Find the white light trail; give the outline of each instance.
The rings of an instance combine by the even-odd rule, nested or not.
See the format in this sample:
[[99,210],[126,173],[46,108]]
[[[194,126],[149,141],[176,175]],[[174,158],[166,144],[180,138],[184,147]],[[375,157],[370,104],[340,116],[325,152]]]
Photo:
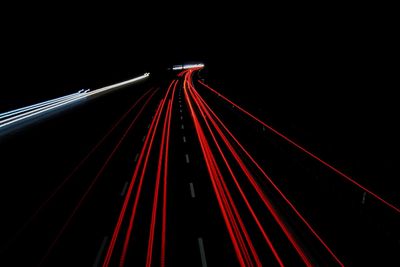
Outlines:
[[149,77],[150,73],[146,73],[141,76],[135,78],[122,82],[112,85],[97,89],[91,92],[86,93],[90,96],[106,91],[112,89],[130,84],[143,79]]
[[188,69],[193,68],[203,68],[204,66],[205,65],[201,63],[199,64],[193,64],[177,65],[173,66],[173,68],[171,69],[176,70]]
[[80,93],[75,93],[73,94],[72,94],[57,98],[31,105],[13,110],[6,112],[0,114],[0,119],[1,119],[15,115],[31,110],[55,103],[55,102],[63,100],[66,98],[78,95]]
[[88,96],[85,94],[79,94],[79,95],[66,98],[62,100],[57,101],[54,103],[36,108],[33,110],[27,111],[21,114],[10,117],[6,119],[0,121],[0,125],[2,125],[2,124],[19,118],[45,109],[56,106],[61,105],[64,103],[68,102],[68,104],[70,100],[74,100],[80,98]]
[[29,112],[24,113],[8,119],[1,121],[0,122],[0,128],[1,128],[14,123],[37,115],[54,109],[65,105],[87,97],[86,93],[85,95],[70,98],[70,99],[58,102],[49,106],[42,107]]
[[13,110],[0,114],[0,123],[0,128],[10,125],[14,123],[52,110],[60,107],[74,102],[109,90],[118,88],[135,82],[143,79],[149,77],[150,73],[146,73],[141,76],[122,82],[94,90],[90,92],[90,89],[84,90],[83,89],[76,93],[53,99],[25,107]]

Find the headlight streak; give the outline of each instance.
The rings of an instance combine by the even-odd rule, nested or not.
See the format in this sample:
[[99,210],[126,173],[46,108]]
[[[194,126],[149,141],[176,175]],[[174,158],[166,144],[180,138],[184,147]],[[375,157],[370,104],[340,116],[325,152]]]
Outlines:
[[57,98],[31,105],[13,110],[6,112],[0,114],[0,119],[6,118],[11,116],[15,115],[28,111],[38,108],[55,103],[56,102],[63,100],[67,98],[75,96],[81,94],[79,93],[76,93],[72,94]]
[[198,64],[191,64],[177,65],[173,66],[172,70],[181,70],[185,69],[198,68],[203,68],[204,66],[204,64],[200,63]]
[[72,94],[43,102],[20,108],[6,112],[0,114],[0,119],[5,118],[0,121],[0,129],[4,127],[9,126],[15,123],[53,110],[72,103],[97,94],[131,84],[138,81],[149,77],[150,73],[146,73],[138,77],[122,82],[101,88],[92,91],[86,90],[83,93],[81,89],[78,93]]
[[87,93],[88,96],[96,95],[96,94],[100,93],[113,89],[127,85],[149,77],[150,75],[150,73],[146,73],[138,77],[125,81],[115,84],[97,89],[93,91]]
[[60,107],[77,101],[87,97],[87,95],[82,95],[84,96],[79,96],[70,98],[66,100],[61,101],[51,105],[35,109],[31,111],[23,113],[7,119],[0,121],[0,129],[3,127],[10,125],[22,120],[25,120],[34,116],[36,116],[45,112],[53,110]]

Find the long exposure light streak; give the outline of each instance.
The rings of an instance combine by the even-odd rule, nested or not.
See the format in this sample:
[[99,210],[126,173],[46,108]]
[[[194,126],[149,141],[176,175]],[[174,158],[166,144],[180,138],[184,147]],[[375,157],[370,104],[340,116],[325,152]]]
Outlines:
[[[187,83],[188,81],[188,88],[190,88],[191,95],[200,111],[208,128],[221,155],[240,193],[257,224],[260,231],[261,231],[276,259],[280,265],[283,265],[282,261],[278,255],[275,249],[258,220],[248,201],[235,176],[232,171],[230,166],[216,139],[210,126],[206,120],[210,120],[226,144],[230,149],[231,152],[238,161],[238,157],[236,152],[232,150],[232,148],[224,136],[221,131],[207,111],[204,107],[200,100],[198,95],[193,86],[193,85],[190,77],[188,73]],[[248,168],[244,168],[243,163],[239,160],[239,164],[250,180],[255,188],[258,194],[263,198],[263,202],[265,203],[273,217],[279,225],[296,250],[303,261],[307,266],[312,266],[311,262],[306,255],[304,251],[290,232],[287,227],[283,221],[278,215],[272,206],[270,202],[262,192],[259,187],[255,182],[253,177],[252,177],[247,169]],[[229,203],[234,203],[231,199]]]
[[120,259],[120,267],[124,266],[124,264],[126,257],[128,246],[130,241],[132,237],[131,233],[133,229],[135,216],[136,216],[136,211],[138,206],[138,202],[142,191],[142,187],[147,168],[149,158],[152,148],[156,132],[158,128],[159,123],[168,95],[170,91],[173,86],[173,82],[172,81],[164,98],[162,100],[160,104],[160,108],[158,112],[154,118],[155,122],[151,128],[150,133],[151,137],[144,163],[138,185],[138,188],[135,197],[131,214],[129,221],[128,229],[126,233],[125,238],[123,245],[123,248]]
[[166,114],[164,118],[164,122],[162,132],[161,143],[160,147],[158,163],[154,193],[152,212],[150,227],[147,253],[146,264],[147,267],[150,267],[152,263],[153,248],[156,222],[159,193],[159,190],[161,181],[162,169],[167,163],[164,163],[164,154],[167,153],[165,145],[166,141],[166,135],[168,123],[170,117],[171,105],[170,99],[167,106]]
[[72,170],[63,180],[53,191],[39,206],[36,210],[26,221],[6,244],[3,249],[0,250],[2,253],[12,242],[16,240],[19,236],[32,222],[39,214],[49,203],[59,192],[67,183],[78,171],[86,162],[98,149],[110,135],[132,111],[144,97],[153,91],[153,92],[148,99],[149,101],[158,90],[150,89],[140,96],[124,114],[113,124],[103,137],[99,140],[79,163]]
[[[263,175],[267,180],[284,200],[306,226],[310,231],[319,241],[326,249],[335,260],[340,266],[344,266],[343,264],[330,248],[310,224],[281,190],[270,177],[255,160],[231,132],[221,120],[200,96],[197,92],[196,93],[204,105],[207,109],[226,131],[235,142],[251,161]],[[257,189],[257,192],[265,203],[267,205],[267,201],[263,195],[265,194]],[[241,158],[235,157],[236,160],[241,162]],[[243,163],[239,163],[241,167]],[[246,175],[249,171],[245,171]],[[232,146],[228,146],[229,148]]]
[[101,88],[94,90],[90,92],[75,93],[67,96],[58,98],[33,105],[25,107],[10,111],[0,114],[0,118],[7,118],[0,121],[0,129],[4,127],[9,126],[15,123],[32,117],[37,116],[43,113],[48,112],[66,105],[71,104],[82,99],[99,94],[112,89],[116,89],[121,87],[126,86],[143,79],[149,77],[150,73],[146,73],[138,77],[122,82]]
[[61,107],[83,99],[87,97],[87,94],[80,95],[80,94],[75,96],[67,98],[67,99],[59,101],[56,102],[47,106],[40,107],[24,113],[10,117],[1,121],[0,122],[0,128],[13,124],[19,121],[25,120],[32,117]]
[[189,64],[179,65],[173,66],[173,68],[171,69],[176,70],[190,69],[197,68],[203,68],[204,66],[204,64],[200,63],[198,64]]
[[[165,148],[164,168],[163,181],[163,194],[162,209],[161,244],[160,266],[163,267],[165,266],[166,241],[166,230],[167,208],[167,180],[168,172],[169,146],[170,130],[172,114],[172,109],[175,90],[174,88],[173,92],[173,96],[171,98],[169,115],[167,125],[166,141]],[[175,88],[176,86],[177,82],[176,84],[175,82]]]
[[142,75],[132,79],[118,83],[104,87],[97,89],[87,93],[88,96],[90,96],[104,92],[112,89],[116,89],[121,87],[126,86],[131,84],[149,77],[150,75],[150,73],[146,73]]
[[[138,173],[146,151],[147,151],[147,147],[149,142],[150,136],[151,135],[147,134],[136,165],[134,173],[129,184],[128,190],[127,190],[121,210],[110,242],[108,247],[106,256],[103,262],[102,267],[109,266],[112,254],[114,250],[117,239],[120,232],[122,223],[125,216],[128,205],[131,197]],[[150,127],[149,132],[153,127],[155,122],[155,118],[153,118]],[[157,115],[161,107],[161,103],[160,103],[155,113]]]
[[[234,135],[227,128],[220,119],[200,96],[197,91],[195,91],[200,100],[203,104],[212,114],[231,137],[237,144],[245,153],[257,167],[267,179],[278,193],[280,194],[285,201],[292,209],[296,214],[303,222],[312,233],[326,249],[340,266],[344,266],[343,264],[328,246],[316,232],[313,227],[309,224],[291,202],[276,185],[249,153],[240,143]],[[263,192],[258,189],[256,183],[247,170],[242,168],[245,166],[241,163],[240,164],[241,159],[235,156],[235,158],[248,177],[251,181],[257,192],[276,220],[286,235],[294,246],[301,257],[309,263],[307,264],[311,264],[307,259],[302,249],[292,236],[289,231],[285,226],[283,222],[277,215],[270,203],[266,197]],[[227,145],[229,149],[232,149],[232,146]],[[224,142],[228,140],[223,138]]]
[[[137,98],[132,99],[133,103],[99,138],[84,157],[77,160],[74,166],[41,196],[32,206],[39,207],[24,215],[0,251],[1,257],[6,256],[18,266],[56,266],[63,256],[70,266],[94,264],[101,267],[138,265],[153,266],[206,266],[223,265],[248,267],[273,266],[344,266],[344,262],[357,263],[342,245],[347,239],[346,233],[336,229],[338,237],[325,233],[327,220],[312,214],[313,210],[294,201],[277,181],[292,182],[284,176],[297,177],[296,166],[289,166],[282,175],[271,160],[269,170],[257,160],[245,141],[256,142],[251,135],[238,133],[245,130],[232,115],[237,115],[270,131],[273,145],[286,145],[300,156],[304,154],[317,168],[321,162],[327,175],[332,171],[346,188],[356,186],[377,199],[379,211],[391,216],[399,209],[290,139],[206,84],[199,76],[204,64],[181,64],[168,69],[173,78],[157,80],[158,87],[149,87]],[[129,85],[149,77],[148,73],[139,77],[94,90],[83,89],[78,92],[5,112],[0,114],[0,128],[79,101],[94,101],[98,96]],[[349,241],[359,244],[364,240],[357,240],[362,234],[368,237],[376,235],[390,243],[394,239],[379,233],[368,233],[375,222],[369,220]],[[257,151],[266,162],[275,150],[267,150],[268,146],[257,146]],[[23,265],[18,256],[28,246],[32,255]],[[349,218],[334,217],[343,223],[375,214],[366,213]],[[379,260],[386,261],[386,254],[378,254]],[[121,95],[111,100],[118,101],[129,95]],[[314,185],[302,182],[299,189]],[[5,151],[14,147],[9,142]],[[320,202],[313,207],[324,208]],[[272,179],[268,172],[276,171]],[[48,228],[43,223],[55,224]],[[76,119],[76,125],[84,121]],[[42,164],[39,160],[33,164]]]
[[43,264],[54,247],[65,230],[68,226],[70,222],[77,212],[102,174],[106,168],[116,152],[119,148],[132,128],[144,109],[145,108],[156,91],[154,91],[147,100],[131,122],[130,124],[118,141],[98,172],[85,191],[81,196],[75,207],[65,222],[43,257],[39,265],[40,266]]
[[[293,236],[293,235],[284,222],[279,216],[272,205],[271,202],[263,192],[255,181],[255,180],[234,149],[227,139],[208,113],[204,110],[208,117],[207,119],[209,119],[216,129],[218,133],[225,143],[239,165],[264,203],[273,217],[280,227],[295,249],[307,266],[312,266],[310,261],[301,247]],[[231,174],[237,187],[259,228],[274,254],[276,256],[279,263],[282,264],[281,260],[278,256],[274,247],[266,235],[264,230],[258,220],[248,201],[235,176],[232,172],[230,166],[228,168]],[[227,167],[229,164],[224,155],[220,147],[217,142],[215,142],[220,153],[224,160]],[[215,138],[210,127],[208,126],[211,134],[212,134],[214,139]],[[197,105],[201,106],[202,102]]]
[[133,174],[126,194],[124,200],[110,243],[108,247],[106,255],[102,267],[109,266],[110,262],[116,243],[118,237],[120,232],[122,223],[125,217],[126,211],[132,195],[134,186],[136,182],[140,169],[142,169],[137,188],[134,204],[130,218],[129,222],[129,226],[125,236],[122,253],[120,259],[119,266],[123,266],[124,264],[127,250],[130,239],[130,234],[132,230],[138,201],[140,196],[141,186],[143,182],[143,178],[146,170],[150,153],[159,119],[162,109],[166,100],[167,95],[175,81],[170,84],[166,95],[159,104],[155,114],[151,123],[142,148]]
[[[249,172],[232,147],[216,123],[211,117],[205,108],[198,95],[194,96],[194,89],[191,85],[192,89],[191,91],[192,96],[195,101],[201,112],[208,129],[211,134],[215,144],[228,169],[228,170],[231,175],[238,190],[257,225],[274,256],[280,266],[284,266],[281,258],[278,254],[275,247],[267,235],[256,214],[248,200],[233,171],[216,138],[208,122],[209,120],[213,125],[218,133],[223,139],[225,143],[229,148],[230,152],[234,155],[235,159],[240,161],[238,162],[250,180],[251,179],[255,180],[249,173]],[[259,189],[258,185],[256,189],[260,190]]]
[[348,175],[339,170],[323,160],[311,152],[278,131],[255,116],[238,105],[221,94],[212,88],[201,81],[198,82],[211,91],[219,96],[226,101],[233,105],[241,111],[271,131],[291,144],[302,151],[318,161],[351,183],[355,185],[366,192],[373,197],[387,206],[399,213],[400,213],[400,209],[393,204],[382,198],[382,197],[368,189],[356,181]]
[[68,95],[53,99],[35,104],[30,105],[25,107],[20,108],[5,112],[0,114],[0,119],[1,119],[15,115],[28,111],[45,106],[63,100],[67,98],[76,96],[80,94],[81,93],[74,93],[69,95]]
[[[261,263],[256,252],[242,221],[229,191],[223,179],[218,182],[222,187],[228,201],[228,205],[230,205],[239,224],[241,230],[244,234],[249,247],[256,262],[257,266],[261,266]],[[193,97],[193,91],[188,89],[196,105],[199,109],[200,113],[204,120],[209,131],[220,154],[224,161],[224,162],[236,185],[238,185],[236,177],[232,170],[230,165],[227,161],[226,158],[219,145],[203,111],[199,106],[198,100]],[[248,201],[246,196],[244,195],[243,191],[239,186],[238,188],[248,208],[250,208],[250,212],[253,216],[255,215]],[[191,80],[189,76],[187,80],[188,81],[187,88],[192,88]],[[245,246],[244,242],[242,246]],[[247,261],[251,261],[248,258]],[[222,175],[219,176],[222,178]]]
[[[250,257],[248,249],[243,240],[243,234],[247,237],[247,234],[242,227],[243,233],[239,230],[238,222],[242,226],[240,218],[235,218],[233,214],[232,207],[228,202],[226,191],[222,188],[221,181],[223,179],[214,158],[210,147],[196,114],[188,93],[186,82],[191,72],[190,72],[185,76],[184,89],[185,98],[189,108],[191,116],[195,125],[196,132],[200,143],[203,154],[211,180],[214,191],[222,214],[233,245],[236,253],[237,258],[241,266],[253,266],[253,263]],[[253,255],[257,263],[258,262],[258,258],[254,252]]]

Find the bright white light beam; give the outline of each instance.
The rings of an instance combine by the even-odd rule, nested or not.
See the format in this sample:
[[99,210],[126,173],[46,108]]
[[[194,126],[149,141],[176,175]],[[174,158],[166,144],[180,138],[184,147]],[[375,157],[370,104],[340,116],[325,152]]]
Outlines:
[[[0,128],[1,128],[14,123],[40,114],[54,109],[87,97],[109,90],[124,86],[135,82],[143,79],[149,77],[150,73],[146,73],[141,76],[122,82],[112,85],[97,89],[91,92],[86,91],[82,93],[74,94],[75,96],[64,98],[63,100],[59,100],[51,103],[45,106],[41,106],[35,109],[0,121]],[[20,108],[23,109],[25,108]]]
[[65,105],[87,97],[87,94],[81,94],[78,96],[69,98],[66,100],[60,101],[54,104],[49,105],[44,107],[38,108],[34,110],[20,114],[4,120],[0,121],[0,128],[1,128],[14,123],[37,115],[54,109]]
[[108,86],[91,91],[93,92],[88,92],[87,95],[90,96],[106,91],[112,89],[130,84],[143,79],[149,77],[150,73],[146,73],[138,77],[122,82]]
[[172,69],[175,70],[187,69],[194,68],[203,68],[204,66],[205,65],[201,63],[199,64],[192,64],[178,65],[173,67]]
[[22,113],[28,111],[45,106],[46,105],[52,104],[54,103],[79,94],[80,93],[75,93],[61,97],[49,100],[31,105],[20,108],[2,113],[0,115],[0,119],[1,119]]

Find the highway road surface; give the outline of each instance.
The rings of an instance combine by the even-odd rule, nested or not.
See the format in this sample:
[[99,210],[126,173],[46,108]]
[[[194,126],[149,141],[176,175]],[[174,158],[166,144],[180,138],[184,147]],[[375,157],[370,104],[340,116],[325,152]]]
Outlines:
[[[283,134],[224,95],[197,74],[203,66],[195,65],[188,68],[176,68],[154,78],[150,75],[147,79],[96,95],[92,91],[76,93],[80,101],[0,128],[0,178],[1,211],[0,266],[269,266],[400,266],[400,212],[398,203],[365,186]],[[50,105],[59,104],[65,98],[38,107],[44,109]],[[23,111],[30,112],[38,106]]]

